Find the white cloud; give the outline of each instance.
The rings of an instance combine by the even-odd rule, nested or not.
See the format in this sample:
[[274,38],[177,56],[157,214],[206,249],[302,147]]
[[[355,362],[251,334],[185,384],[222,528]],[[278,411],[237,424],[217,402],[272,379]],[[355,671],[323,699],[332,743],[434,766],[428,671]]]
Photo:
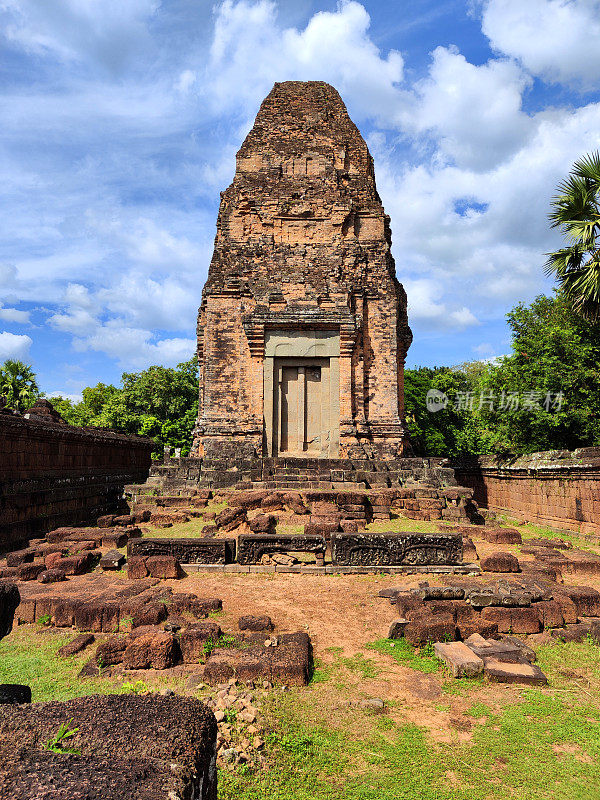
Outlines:
[[60,397],[69,400],[75,404],[82,402],[84,396],[80,393],[71,393],[60,391],[54,391],[47,394],[47,398],[51,400],[53,398]]
[[27,358],[30,348],[33,343],[32,339],[26,335],[20,335],[7,332],[0,332],[0,364],[7,359],[23,360]]
[[121,367],[127,369],[143,369],[153,364],[172,366],[189,359],[195,351],[196,343],[195,339],[171,338],[154,341],[152,331],[126,327],[121,320],[114,320],[98,326],[93,334],[84,339],[76,339],[74,343],[75,349],[81,351],[92,350],[104,353],[117,360]]
[[548,81],[568,84],[575,82],[587,88],[596,88],[600,77],[600,0],[484,0],[482,29],[494,49],[519,60],[528,71]]
[[140,48],[150,43],[145,23],[148,17],[155,13],[160,4],[158,0],[56,0],[50,3],[43,0],[3,0],[0,4],[5,38],[32,52],[43,55],[49,55],[68,60],[94,60],[111,70],[120,70]]
[[397,88],[404,76],[404,62],[400,53],[393,49],[384,57],[368,34],[370,18],[364,6],[353,0],[340,1],[335,12],[321,11],[314,14],[304,29],[284,28],[278,24],[276,4],[270,0],[255,2],[226,0],[216,9],[215,30],[204,82],[204,90],[213,107],[221,111],[243,108],[252,112],[277,80],[326,80],[334,85],[349,103],[362,114],[387,117],[392,109],[396,108],[402,97]]
[[4,307],[0,301],[0,319],[4,320],[8,322],[13,322],[25,324],[30,322],[30,312],[19,310],[15,308]]
[[457,165],[478,170],[487,170],[508,157],[524,144],[532,128],[531,119],[521,110],[522,94],[531,81],[513,62],[499,60],[492,60],[480,66],[473,65],[455,48],[438,47],[434,52],[429,77],[416,85],[418,99],[415,103],[414,111],[405,122],[416,132],[431,130],[436,136],[440,150],[452,158]]
[[413,280],[409,278],[403,280],[408,297],[408,311],[410,319],[423,321],[438,328],[449,328],[460,329],[479,324],[479,322],[473,313],[465,305],[450,311],[441,299],[443,292],[442,286],[429,279],[423,279]]

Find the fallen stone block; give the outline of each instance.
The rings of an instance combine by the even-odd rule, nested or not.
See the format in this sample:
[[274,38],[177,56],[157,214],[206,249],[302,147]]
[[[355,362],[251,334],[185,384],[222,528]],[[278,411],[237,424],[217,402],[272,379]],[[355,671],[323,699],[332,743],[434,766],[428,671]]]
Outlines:
[[98,518],[96,523],[99,528],[108,528],[113,526],[115,517],[114,515],[105,515]]
[[172,667],[176,664],[178,654],[174,635],[167,632],[157,632],[140,635],[129,641],[123,654],[123,665],[129,669],[166,669]]
[[32,563],[35,555],[35,548],[28,548],[7,553],[6,558],[6,563],[7,567],[16,567],[26,563]]
[[102,547],[109,548],[120,548],[125,547],[129,539],[128,533],[122,530],[120,531],[111,531],[102,536]]
[[[21,800],[36,798],[72,798],[76,800],[121,800],[134,797],[138,800],[161,798],[198,798],[216,800],[216,771],[215,767],[217,726],[213,714],[196,699],[176,696],[165,697],[158,694],[143,696],[119,694],[104,696],[94,695],[65,702],[37,703],[31,706],[4,706],[0,721],[0,797]],[[77,756],[56,754],[45,750],[45,743],[69,720],[73,720],[70,727],[79,729],[67,742],[82,753]]]
[[150,556],[146,558],[146,566],[149,576],[164,579],[175,579],[182,576],[182,571],[179,563],[175,557],[166,555],[167,556]]
[[444,661],[451,670],[454,677],[475,677],[483,672],[484,664],[483,660],[479,657],[466,645],[462,642],[456,642],[446,643],[436,642],[434,645],[434,652],[436,657]]
[[520,532],[512,528],[493,528],[483,527],[481,528],[473,529],[473,535],[478,535],[487,541],[494,544],[522,544],[522,537]]
[[118,664],[123,663],[123,657],[128,641],[126,637],[114,636],[102,643],[97,647],[94,658],[96,665],[101,668]]
[[277,522],[277,517],[271,514],[260,514],[248,521],[248,525],[251,532],[257,533],[275,534]]
[[497,624],[499,633],[512,633],[527,634],[538,633],[542,628],[542,623],[540,617],[535,608],[516,608],[494,607],[487,607],[482,610],[481,615],[485,621]]
[[158,625],[166,619],[168,614],[165,604],[157,602],[158,603],[146,603],[136,608],[132,614],[132,627],[134,628],[151,625]]
[[504,683],[516,683],[528,685],[546,685],[548,680],[538,666],[527,662],[512,662],[500,661],[493,658],[485,659],[485,666],[484,671],[485,675],[491,682]]
[[235,507],[233,508],[224,508],[215,518],[215,525],[220,529],[226,532],[232,531],[247,521],[247,513],[245,509],[241,507]]
[[19,565],[18,570],[17,575],[19,580],[24,581],[32,581],[37,579],[38,575],[46,569],[45,565],[42,563],[27,563]]
[[562,627],[565,623],[564,617],[561,604],[555,600],[543,600],[534,604],[533,606],[540,617],[544,628],[553,628]]
[[518,662],[523,660],[523,651],[520,645],[510,639],[494,640],[478,634],[473,634],[465,640],[465,644],[476,655],[485,662],[490,658],[504,662]]
[[61,569],[66,575],[80,575],[85,573],[91,565],[91,558],[89,552],[86,552],[76,555],[65,557],[55,564],[55,568]]
[[591,616],[593,617],[600,616],[600,592],[590,587],[582,586],[562,586],[554,592],[554,598],[559,600],[560,596],[567,596],[574,604],[577,610],[578,616]]
[[491,554],[481,560],[480,564],[482,571],[487,572],[510,573],[515,573],[520,572],[520,567],[518,559],[512,554],[501,552]]
[[124,555],[117,550],[113,549],[104,554],[99,561],[99,565],[103,571],[113,571],[120,570],[126,561]]
[[37,576],[37,580],[42,584],[46,584],[58,582],[66,580],[66,574],[64,570],[60,568],[54,568],[50,569],[46,569]]
[[271,631],[275,628],[269,616],[255,616],[247,615],[239,618],[238,625],[239,630],[260,631]]
[[127,578],[133,580],[147,578],[149,574],[146,564],[146,558],[139,556],[129,556],[127,563]]
[[209,658],[204,669],[204,681],[213,685],[226,682],[233,677],[240,681],[268,681],[273,684],[306,685],[309,679],[312,653],[310,639],[305,632],[278,635],[276,645],[267,647],[263,644],[252,645],[241,648],[217,649]]
[[428,642],[445,641],[455,641],[457,633],[456,624],[453,615],[449,613],[445,613],[433,614],[427,610],[419,611],[408,612],[409,624],[405,627],[404,635],[408,642],[414,646],[422,646]]
[[57,654],[63,657],[68,657],[79,653],[95,641],[95,636],[91,633],[84,633],[76,636],[75,638],[65,645],[58,649]]
[[218,641],[222,634],[220,626],[216,623],[209,622],[205,623],[198,623],[189,627],[180,634],[179,639],[179,644],[183,662],[186,663],[202,663],[210,654],[212,650],[212,645]]

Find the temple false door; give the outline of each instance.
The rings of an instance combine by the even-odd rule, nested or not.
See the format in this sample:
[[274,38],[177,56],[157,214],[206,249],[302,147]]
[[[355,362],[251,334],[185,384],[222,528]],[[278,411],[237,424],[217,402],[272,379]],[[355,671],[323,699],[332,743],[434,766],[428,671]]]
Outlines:
[[277,453],[282,456],[299,457],[329,457],[332,437],[332,427],[339,424],[332,413],[331,380],[329,359],[322,358],[292,359],[282,358],[276,360],[276,373],[274,407],[274,440],[277,445]]

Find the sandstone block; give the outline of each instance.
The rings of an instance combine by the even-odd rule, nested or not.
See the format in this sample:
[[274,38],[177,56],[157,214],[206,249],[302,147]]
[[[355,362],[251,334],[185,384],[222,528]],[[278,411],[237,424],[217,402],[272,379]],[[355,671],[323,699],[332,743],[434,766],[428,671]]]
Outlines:
[[127,577],[130,579],[142,579],[148,577],[148,570],[146,564],[146,560],[144,557],[132,556],[127,559]]
[[410,622],[405,628],[404,635],[407,640],[415,646],[421,646],[428,642],[445,641],[455,641],[457,632],[453,615],[448,613],[433,614],[425,610],[420,613],[412,612]]
[[56,568],[47,569],[40,573],[37,577],[38,581],[43,584],[53,583],[65,580],[66,578],[66,574],[64,570],[60,568],[54,567]]
[[166,669],[175,665],[177,658],[177,650],[175,637],[171,633],[165,632],[143,634],[129,641],[123,654],[123,665],[129,669]]
[[454,677],[474,677],[478,675],[483,671],[484,663],[468,646],[461,642],[456,642],[446,643],[436,642],[434,645],[434,652],[437,657],[445,662],[451,670]]
[[487,572],[512,573],[520,572],[520,567],[518,559],[514,555],[507,553],[499,552],[492,554],[481,560],[481,567],[482,571]]
[[490,658],[485,661],[485,675],[490,681],[500,683],[516,683],[528,685],[543,685],[547,684],[547,679],[538,666],[527,662],[511,663]]
[[275,628],[269,616],[253,616],[247,615],[239,618],[238,621],[238,626],[239,630],[260,631],[271,631]]
[[188,628],[180,634],[179,643],[183,661],[185,663],[201,663],[206,660],[211,651],[211,644],[218,641],[222,634],[220,626],[216,623],[208,622],[206,623],[198,623]]
[[166,555],[168,556],[148,556],[145,560],[148,573],[151,577],[166,579],[175,579],[181,577],[182,571],[179,563],[175,557]]
[[528,634],[537,633],[542,629],[542,625],[540,617],[534,607],[525,608],[487,607],[482,610],[481,615],[484,620],[491,623],[497,623],[499,633],[513,633]]

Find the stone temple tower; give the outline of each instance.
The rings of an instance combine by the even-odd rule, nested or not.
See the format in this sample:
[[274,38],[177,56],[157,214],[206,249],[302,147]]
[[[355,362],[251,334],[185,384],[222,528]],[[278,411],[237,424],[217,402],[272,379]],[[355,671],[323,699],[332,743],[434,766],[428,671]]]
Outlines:
[[394,459],[409,452],[403,419],[403,365],[412,336],[407,319],[405,293],[395,274],[390,227],[376,188],[372,156],[337,91],[325,82],[277,82],[262,104],[253,127],[238,152],[234,180],[221,197],[214,251],[198,317],[198,354],[200,369],[199,412],[192,455],[246,460],[258,457],[326,459]]

